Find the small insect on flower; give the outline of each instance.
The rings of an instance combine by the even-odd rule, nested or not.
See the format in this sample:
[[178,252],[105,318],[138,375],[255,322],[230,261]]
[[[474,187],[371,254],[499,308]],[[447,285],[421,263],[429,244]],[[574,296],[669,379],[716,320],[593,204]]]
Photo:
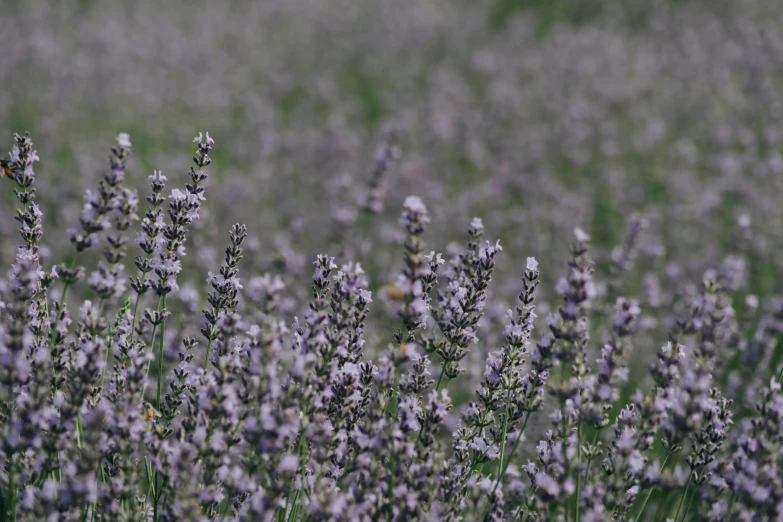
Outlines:
[[386,284],[381,288],[381,292],[384,297],[390,301],[395,302],[401,301],[404,296],[403,290],[399,286],[392,284]]
[[144,418],[145,422],[150,422],[155,417],[160,417],[161,413],[148,402],[146,400],[144,403]]
[[9,162],[7,159],[0,158],[0,168],[2,168],[3,173],[10,179],[14,179],[14,175]]

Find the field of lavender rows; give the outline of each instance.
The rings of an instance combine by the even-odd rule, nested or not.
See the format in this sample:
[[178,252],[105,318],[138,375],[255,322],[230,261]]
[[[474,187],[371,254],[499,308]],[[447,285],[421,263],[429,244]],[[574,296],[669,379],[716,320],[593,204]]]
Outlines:
[[406,3],[383,0],[38,2],[0,2],[0,288],[0,521],[593,521],[783,521],[783,171],[783,12],[774,0],[422,0]]

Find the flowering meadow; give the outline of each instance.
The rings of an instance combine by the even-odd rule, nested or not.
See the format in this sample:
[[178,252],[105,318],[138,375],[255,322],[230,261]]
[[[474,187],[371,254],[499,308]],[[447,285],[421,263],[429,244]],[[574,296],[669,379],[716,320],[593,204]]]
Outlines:
[[527,521],[595,522],[615,520],[783,522],[783,46],[783,12],[774,0],[605,0],[417,1],[294,0],[261,2],[0,2],[0,301],[0,521]]

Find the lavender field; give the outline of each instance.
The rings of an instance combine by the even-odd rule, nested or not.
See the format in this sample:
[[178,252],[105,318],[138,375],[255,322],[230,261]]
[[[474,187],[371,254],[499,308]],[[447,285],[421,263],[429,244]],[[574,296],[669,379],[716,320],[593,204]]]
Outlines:
[[509,521],[783,521],[783,166],[783,11],[775,0],[418,0],[315,0],[121,2],[0,2],[0,407],[0,521]]

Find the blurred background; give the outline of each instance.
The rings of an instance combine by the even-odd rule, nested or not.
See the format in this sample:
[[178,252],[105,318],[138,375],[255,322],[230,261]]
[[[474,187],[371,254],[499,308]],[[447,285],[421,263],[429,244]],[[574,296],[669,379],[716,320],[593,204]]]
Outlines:
[[[13,132],[30,131],[41,159],[37,166],[38,201],[45,215],[43,259],[47,265],[63,262],[74,254],[65,232],[78,224],[85,189],[94,189],[108,166],[108,152],[119,132],[129,132],[133,147],[127,182],[140,190],[140,212],[146,207],[147,177],[158,168],[169,178],[169,188],[184,186],[197,132],[208,131],[216,141],[202,215],[191,236],[180,306],[199,311],[204,305],[206,271],[218,269],[231,223],[248,224],[248,257],[240,269],[250,291],[255,275],[277,275],[289,286],[285,317],[301,314],[316,253],[361,262],[376,296],[370,320],[380,325],[381,345],[393,327],[393,293],[387,292],[402,267],[403,230],[397,220],[406,195],[419,195],[430,210],[431,222],[425,235],[430,249],[452,254],[462,244],[473,217],[482,218],[488,240],[499,239],[503,248],[487,309],[483,347],[472,355],[481,374],[486,350],[499,347],[505,310],[514,302],[527,255],[542,263],[541,319],[557,306],[556,281],[565,273],[574,227],[590,233],[598,290],[609,305],[620,294],[640,299],[643,333],[636,343],[639,361],[648,360],[705,274],[718,276],[732,294],[738,319],[765,307],[780,290],[783,148],[783,11],[776,0],[417,0],[141,1],[131,2],[3,0],[0,4],[0,136],[9,150]],[[7,267],[18,242],[9,183],[1,193],[0,250]],[[599,309],[594,324],[598,340],[606,328]],[[376,212],[362,210],[369,200]]]

